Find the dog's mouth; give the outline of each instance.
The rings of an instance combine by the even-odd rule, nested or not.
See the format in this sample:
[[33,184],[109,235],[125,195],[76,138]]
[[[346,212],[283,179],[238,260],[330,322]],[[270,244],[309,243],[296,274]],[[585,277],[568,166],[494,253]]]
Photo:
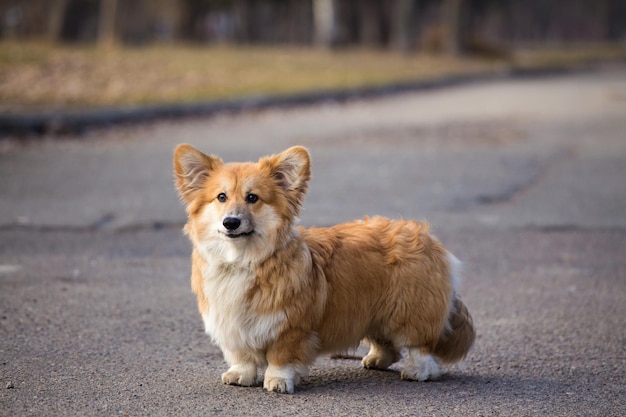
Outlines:
[[247,232],[238,233],[232,232],[228,232],[224,233],[226,237],[233,239],[235,239],[242,238],[250,236],[254,233],[254,231],[251,231]]

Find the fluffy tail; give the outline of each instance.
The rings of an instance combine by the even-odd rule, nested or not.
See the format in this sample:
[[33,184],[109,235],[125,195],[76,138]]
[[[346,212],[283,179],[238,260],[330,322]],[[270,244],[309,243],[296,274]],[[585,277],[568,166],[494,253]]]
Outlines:
[[472,318],[467,308],[457,296],[453,301],[453,305],[448,318],[448,324],[439,339],[433,354],[444,363],[452,363],[457,362],[465,358],[473,344],[475,339],[475,331]]

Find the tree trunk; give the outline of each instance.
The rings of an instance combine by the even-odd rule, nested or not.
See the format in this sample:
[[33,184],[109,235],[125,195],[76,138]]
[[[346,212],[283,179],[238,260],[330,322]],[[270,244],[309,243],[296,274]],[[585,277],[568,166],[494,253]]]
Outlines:
[[111,47],[116,43],[115,31],[117,0],[100,0],[99,20],[97,41],[99,45],[105,47]]
[[450,55],[458,55],[463,52],[462,25],[461,13],[462,13],[462,0],[443,0],[443,19],[444,33],[443,48],[446,53]]
[[56,42],[60,40],[61,35],[63,27],[64,21],[67,5],[67,0],[51,0],[50,3],[50,7],[48,17],[48,23],[46,36],[48,40],[52,42]]
[[380,20],[381,20],[380,2],[373,0],[363,1],[359,11],[360,25],[360,44],[371,47],[380,47],[383,43],[383,37]]
[[392,19],[392,47],[400,52],[407,53],[413,50],[415,46],[415,16],[416,0],[396,0],[394,3],[394,7]]
[[327,48],[333,48],[336,44],[338,35],[337,20],[337,7],[336,0],[313,0],[313,7],[314,29],[315,36],[314,39],[316,45]]

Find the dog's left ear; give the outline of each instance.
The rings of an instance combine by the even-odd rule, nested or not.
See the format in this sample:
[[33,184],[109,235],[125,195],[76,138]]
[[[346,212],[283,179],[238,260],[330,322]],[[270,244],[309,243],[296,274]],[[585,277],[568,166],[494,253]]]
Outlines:
[[278,184],[285,192],[294,210],[294,215],[298,215],[300,206],[307,189],[308,182],[310,179],[310,158],[308,150],[301,146],[294,146],[277,155],[265,158],[260,161],[261,164],[267,164],[271,174]]

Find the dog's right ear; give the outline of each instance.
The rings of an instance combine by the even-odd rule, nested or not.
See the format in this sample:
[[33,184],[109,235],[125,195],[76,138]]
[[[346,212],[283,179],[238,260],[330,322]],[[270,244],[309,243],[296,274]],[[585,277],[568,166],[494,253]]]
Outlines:
[[193,200],[197,191],[201,190],[206,180],[211,174],[211,172],[223,165],[223,161],[219,157],[207,155],[190,145],[186,144],[182,144],[177,146],[174,152],[174,166],[175,184],[182,200],[188,205]]

